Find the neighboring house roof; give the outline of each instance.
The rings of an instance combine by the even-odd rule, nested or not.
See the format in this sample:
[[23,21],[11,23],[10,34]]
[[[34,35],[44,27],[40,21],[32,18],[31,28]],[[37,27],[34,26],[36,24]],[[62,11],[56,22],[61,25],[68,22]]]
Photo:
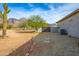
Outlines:
[[68,15],[62,19],[56,22],[57,23],[58,23],[65,20],[66,19],[78,13],[79,13],[79,8],[77,9]]

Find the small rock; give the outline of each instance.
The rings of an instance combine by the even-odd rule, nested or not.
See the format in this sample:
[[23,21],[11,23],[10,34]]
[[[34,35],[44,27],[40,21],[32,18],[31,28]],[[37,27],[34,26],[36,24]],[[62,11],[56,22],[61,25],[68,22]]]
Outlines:
[[26,53],[26,56],[30,55],[28,54],[30,53]]

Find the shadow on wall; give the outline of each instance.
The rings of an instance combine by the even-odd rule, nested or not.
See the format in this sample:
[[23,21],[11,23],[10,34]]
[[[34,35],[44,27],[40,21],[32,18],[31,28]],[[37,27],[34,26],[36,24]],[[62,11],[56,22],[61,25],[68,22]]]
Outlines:
[[[48,48],[52,47],[51,46],[50,43],[45,43],[44,45],[40,39],[45,36],[46,37],[45,35],[48,35],[47,34],[43,32],[41,33],[40,33],[29,41],[30,42],[27,42],[12,52],[8,55],[6,56],[29,56],[33,54],[37,55],[35,54],[38,53],[42,50]],[[42,34],[46,34],[44,35]],[[48,33],[49,33],[49,32],[48,31]],[[35,41],[36,41],[36,42],[35,43]],[[40,43],[39,44],[39,42],[40,42]]]

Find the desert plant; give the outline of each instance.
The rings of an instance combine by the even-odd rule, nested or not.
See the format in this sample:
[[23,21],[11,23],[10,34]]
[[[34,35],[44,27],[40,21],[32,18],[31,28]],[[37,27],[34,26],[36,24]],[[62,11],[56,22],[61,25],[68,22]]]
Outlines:
[[13,26],[10,24],[8,24],[7,29],[12,29]]
[[24,31],[27,27],[28,28],[27,20],[25,20],[25,21],[20,23],[17,27],[23,29]]
[[4,28],[3,27],[3,24],[0,24],[0,29]]
[[38,15],[34,15],[30,17],[27,23],[28,23],[29,26],[33,28],[37,31],[39,28],[45,27],[49,24],[40,16]]
[[[7,29],[12,29],[13,26],[10,24],[8,24],[7,27]],[[0,24],[0,29],[4,28],[3,27],[3,24]]]
[[8,5],[5,3],[4,2],[3,7],[4,11],[2,12],[1,10],[0,15],[0,16],[3,20],[3,39],[6,35],[7,25],[7,14],[11,11],[8,9]]

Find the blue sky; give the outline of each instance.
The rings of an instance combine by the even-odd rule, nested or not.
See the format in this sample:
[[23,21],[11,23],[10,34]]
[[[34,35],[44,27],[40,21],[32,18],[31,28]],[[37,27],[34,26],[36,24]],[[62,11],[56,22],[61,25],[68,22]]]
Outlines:
[[[11,8],[11,12],[8,14],[8,18],[15,18],[19,19],[24,17],[27,18],[28,18],[32,15],[39,15],[45,20],[49,23],[51,24],[56,22],[57,21],[61,19],[70,13],[78,8],[79,8],[79,4],[75,3],[77,4],[73,3],[67,3],[69,4],[65,3],[48,3],[50,4],[46,3],[8,3],[8,6],[10,10]],[[0,4],[0,11],[4,10],[2,8],[2,4]]]

